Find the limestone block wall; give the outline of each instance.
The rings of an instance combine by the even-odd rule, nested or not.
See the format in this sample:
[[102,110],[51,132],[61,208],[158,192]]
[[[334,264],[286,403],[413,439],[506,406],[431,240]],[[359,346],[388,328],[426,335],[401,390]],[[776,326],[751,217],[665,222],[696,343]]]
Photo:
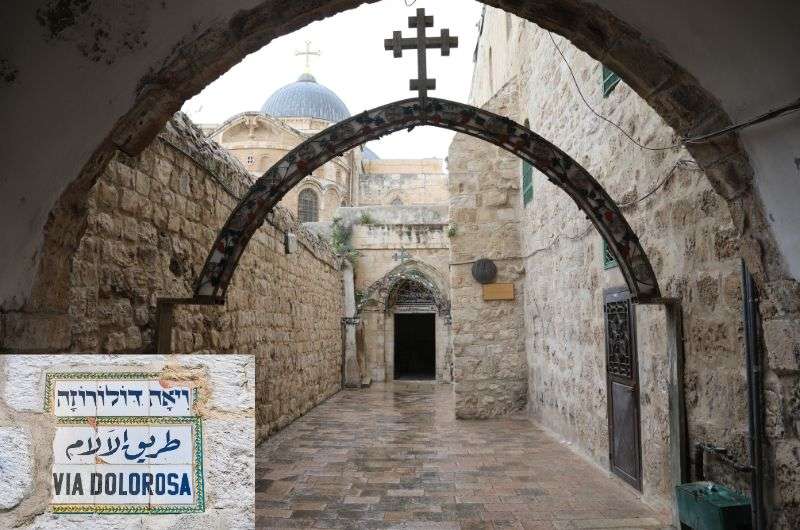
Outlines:
[[[450,260],[450,283],[452,307],[452,332],[456,415],[461,418],[479,418],[501,415],[523,408],[527,401],[528,387],[528,371],[525,350],[525,330],[523,303],[525,296],[525,275],[521,260],[520,217],[518,160],[499,148],[466,135],[456,135],[449,151],[450,205],[450,219],[457,232],[451,239]],[[482,286],[473,279],[471,272],[472,262],[483,257],[495,260],[498,270],[497,282],[514,283],[515,299],[510,301],[483,301]],[[503,99],[493,110],[502,114],[508,110]],[[508,104],[514,102],[514,97],[507,97]]]
[[[241,530],[254,528],[255,448],[255,358],[246,355],[1,355],[0,360],[0,437],[4,450],[0,487],[0,528],[70,529],[93,528],[126,529],[134,527],[151,530],[174,528],[227,528]],[[141,515],[54,514],[49,511],[55,422],[51,413],[44,412],[45,376],[48,372],[155,372],[168,379],[188,382],[198,390],[197,411],[203,422],[203,460],[205,495],[205,512],[154,517]]]
[[440,159],[406,160],[402,159],[363,160],[363,172],[359,177],[359,205],[390,205],[399,200],[403,205],[443,203],[447,201],[448,193],[447,174]]
[[[741,301],[740,259],[751,243],[741,238],[738,221],[685,150],[645,151],[635,146],[613,128],[594,117],[580,99],[567,69],[546,32],[536,26],[513,18],[508,27],[506,14],[488,7],[473,85],[473,100],[520,122],[529,119],[531,128],[566,151],[592,173],[618,202],[646,250],[657,275],[663,296],[678,298],[683,306],[686,404],[690,445],[703,440],[727,447],[737,457],[746,461],[747,410]],[[625,285],[617,268],[604,268],[602,240],[567,196],[534,170],[534,200],[522,209],[520,223],[525,272],[525,335],[530,372],[529,409],[532,415],[603,467],[609,465],[602,293],[605,288]],[[766,369],[764,375],[769,499],[772,520],[778,529],[800,525],[800,448],[798,422],[798,361],[800,293],[794,283],[772,280],[759,269]],[[657,505],[668,506],[671,486],[668,479],[666,389],[666,335],[663,308],[636,307],[641,394],[645,498]],[[606,99],[601,92],[602,65],[571,46],[567,40],[555,37],[576,75],[581,91],[598,112],[619,124],[646,145],[669,145],[678,141],[674,133],[646,103],[621,82]],[[746,490],[743,474],[733,474],[711,460],[706,469],[707,477]],[[767,261],[779,262],[781,258],[765,249]],[[494,89],[486,88],[491,67]],[[660,189],[645,199],[654,186]]]
[[[64,350],[79,353],[153,353],[157,298],[164,297],[188,297],[219,228],[252,181],[243,167],[219,146],[206,138],[180,113],[142,154],[135,158],[117,154],[90,193],[85,232],[71,262],[69,332]],[[280,428],[340,389],[341,377],[342,278],[338,262],[326,242],[305,231],[288,211],[278,207],[254,236],[240,263],[223,306],[176,306],[172,340],[173,352],[249,353],[256,356],[258,379],[257,423],[259,440]],[[36,340],[20,329],[9,351],[36,350]],[[297,251],[291,255],[284,252],[284,233],[297,234]]]

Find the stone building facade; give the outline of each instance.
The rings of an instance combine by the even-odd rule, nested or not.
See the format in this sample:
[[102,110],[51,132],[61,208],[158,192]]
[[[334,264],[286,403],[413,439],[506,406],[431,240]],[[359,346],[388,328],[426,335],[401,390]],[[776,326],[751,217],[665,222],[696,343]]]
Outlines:
[[[357,354],[361,383],[391,380],[395,377],[395,342],[412,333],[395,329],[395,321],[416,318],[396,315],[429,315],[417,317],[422,324],[433,345],[430,356],[435,365],[432,372],[422,375],[440,381],[450,381],[452,372],[450,354],[447,267],[448,245],[448,175],[440,159],[381,159],[365,146],[359,146],[324,164],[287,193],[280,204],[296,214],[305,227],[325,239],[344,238],[338,243],[353,252],[355,296],[359,297]],[[306,72],[295,82],[281,88],[268,97],[261,110],[237,114],[219,125],[207,124],[200,126],[204,132],[243,164],[255,179],[259,177],[289,151],[333,123],[350,116],[345,104],[330,90]],[[430,295],[440,301],[439,307],[432,303],[398,304],[390,301],[401,284],[417,286],[422,284],[409,284],[408,274],[420,276],[433,291]],[[309,215],[304,200],[312,201],[314,214]]]
[[[336,221],[348,235],[348,241],[357,254],[354,267],[358,319],[358,354],[362,383],[390,381],[396,378],[418,377],[449,383],[452,377],[452,368],[449,326],[449,288],[447,280],[449,233],[447,174],[440,159],[375,159],[364,161],[359,179],[357,206],[339,208]],[[402,358],[405,354],[402,343],[405,335],[424,334],[429,340],[422,347],[429,362],[428,369],[418,373],[403,373]],[[404,321],[411,322],[415,318],[423,328],[402,328]]]
[[[395,378],[395,343],[410,332],[395,329],[395,321],[416,318],[396,315],[419,315],[418,320],[434,320],[422,324],[433,343],[433,372],[425,375],[439,381],[451,381],[453,364],[450,358],[448,287],[447,277],[448,231],[447,203],[449,194],[447,173],[440,159],[382,159],[365,146],[360,146],[324,164],[287,193],[280,204],[296,214],[305,227],[327,240],[342,239],[333,246],[342,246],[352,253],[355,296],[359,297],[357,354],[361,384]],[[261,110],[237,114],[220,125],[207,124],[200,126],[204,132],[243,164],[256,179],[292,149],[333,123],[351,115],[338,96],[306,72],[295,82],[284,86],[268,97]],[[418,275],[434,292],[430,293],[440,303],[395,304],[393,295],[401,285],[420,286],[406,278],[407,274]],[[309,199],[313,205],[313,214],[308,214]]]
[[[233,116],[221,124],[201,124],[202,130],[241,162],[255,178],[259,177],[296,146],[333,123],[350,116],[349,112],[343,102],[328,88],[318,83],[311,74],[305,73],[295,82],[280,88],[268,97],[261,110],[243,112]],[[296,214],[302,222],[331,221],[337,208],[351,203],[357,170],[363,157],[363,147],[358,147],[321,166],[291,190],[282,200],[280,204]]]
[[[678,144],[679,138],[643,100],[602,66],[565,40],[503,11],[486,7],[482,21],[470,98],[472,103],[525,124],[579,161],[615,198],[652,261],[663,295],[682,307],[685,409],[689,445],[704,442],[726,447],[735,458],[747,462],[747,398],[745,373],[740,260],[751,244],[742,236],[735,208],[716,192],[705,175],[685,149],[646,150],[636,146],[610,125],[596,118],[581,98],[576,83],[590,106],[650,147]],[[451,239],[451,275],[457,415],[471,416],[489,415],[524,406],[534,418],[600,466],[609,469],[612,439],[610,435],[604,296],[626,284],[597,233],[566,194],[548,182],[544,175],[494,147],[458,135],[450,148],[451,219],[460,234]],[[796,470],[799,465],[796,420],[798,319],[796,287],[784,281],[771,282],[758,270],[762,283],[761,304],[765,361],[764,388],[770,517],[777,528],[796,527],[800,519]],[[641,448],[641,490],[646,501],[667,511],[672,502],[670,426],[678,412],[669,408],[666,307],[632,304],[638,359],[639,444]],[[497,261],[500,281],[515,283],[515,301],[481,302],[479,285],[470,277],[468,263],[482,256]],[[734,472],[709,457],[706,468],[708,478],[747,491],[747,475]],[[486,333],[465,334],[478,317]]]

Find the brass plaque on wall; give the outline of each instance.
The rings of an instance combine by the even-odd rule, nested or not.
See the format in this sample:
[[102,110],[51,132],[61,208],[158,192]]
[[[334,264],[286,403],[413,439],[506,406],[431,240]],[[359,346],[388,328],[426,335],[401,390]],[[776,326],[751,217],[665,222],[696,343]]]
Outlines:
[[493,283],[491,284],[486,284],[482,285],[483,293],[483,301],[496,300],[514,300],[514,287],[513,283]]

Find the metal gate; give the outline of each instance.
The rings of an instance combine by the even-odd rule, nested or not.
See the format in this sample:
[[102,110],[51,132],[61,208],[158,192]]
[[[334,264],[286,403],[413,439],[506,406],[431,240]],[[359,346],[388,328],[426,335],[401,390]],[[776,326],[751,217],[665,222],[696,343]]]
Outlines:
[[605,336],[608,416],[609,432],[609,458],[611,470],[638,490],[642,491],[639,385],[634,313],[629,293],[624,287],[604,291]]

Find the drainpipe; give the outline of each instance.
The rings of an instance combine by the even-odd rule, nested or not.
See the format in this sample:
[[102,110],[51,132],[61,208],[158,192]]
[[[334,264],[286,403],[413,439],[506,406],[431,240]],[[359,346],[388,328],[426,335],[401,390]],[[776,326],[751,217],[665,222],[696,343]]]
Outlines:
[[745,350],[747,367],[749,432],[749,441],[751,473],[751,502],[752,510],[751,517],[754,530],[766,529],[763,493],[762,438],[763,427],[762,406],[762,376],[761,357],[759,348],[760,340],[758,322],[759,311],[758,304],[758,295],[754,281],[742,259],[743,314],[745,337]]
[[714,455],[719,461],[737,471],[749,473],[750,478],[751,527],[755,530],[763,530],[767,528],[763,491],[762,436],[763,431],[762,398],[762,388],[760,339],[758,297],[757,289],[751,275],[742,259],[742,284],[743,306],[742,312],[745,336],[745,355],[748,391],[748,430],[749,462],[743,463],[730,458],[726,448],[707,443],[700,442],[695,445],[695,481],[704,481],[704,454]]
[[352,264],[347,259],[343,260],[344,312],[345,316],[342,319],[345,337],[344,344],[344,386],[350,388],[359,388],[361,385],[360,372],[358,364],[356,349],[356,327],[358,323],[358,319],[356,313],[354,279],[354,272]]

